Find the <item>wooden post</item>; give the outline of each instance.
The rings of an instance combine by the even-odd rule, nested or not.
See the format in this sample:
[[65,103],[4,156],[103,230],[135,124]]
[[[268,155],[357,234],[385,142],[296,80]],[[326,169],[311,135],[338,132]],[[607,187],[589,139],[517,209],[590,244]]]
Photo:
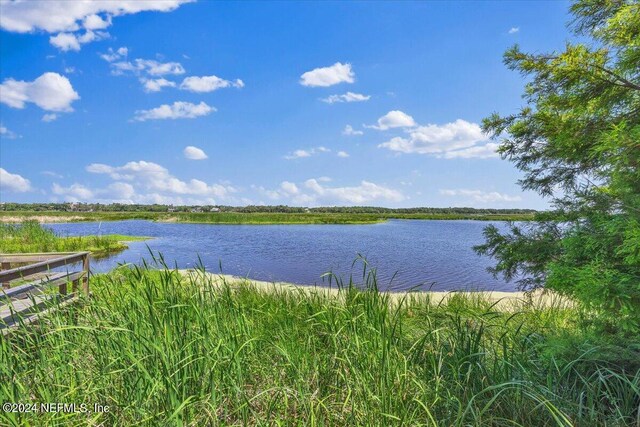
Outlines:
[[[11,264],[8,262],[2,262],[0,265],[0,270],[8,270],[11,268]],[[8,282],[4,283],[2,283],[2,288],[8,289],[10,287],[10,283]]]
[[89,294],[89,274],[90,264],[89,255],[88,253],[84,255],[83,260],[83,269],[85,273],[85,274],[82,279],[83,287],[83,291],[86,296],[90,295]]

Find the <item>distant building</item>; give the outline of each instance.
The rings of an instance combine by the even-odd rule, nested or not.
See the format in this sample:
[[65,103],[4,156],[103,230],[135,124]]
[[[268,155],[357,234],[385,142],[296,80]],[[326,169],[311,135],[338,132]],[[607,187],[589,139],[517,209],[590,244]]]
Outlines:
[[210,210],[210,212],[219,212],[220,210],[220,209],[216,207],[212,207]]

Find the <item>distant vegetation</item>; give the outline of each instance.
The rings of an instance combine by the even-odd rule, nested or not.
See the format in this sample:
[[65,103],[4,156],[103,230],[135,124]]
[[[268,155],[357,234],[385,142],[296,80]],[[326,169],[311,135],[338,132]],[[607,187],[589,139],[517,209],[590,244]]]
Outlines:
[[536,212],[532,210],[506,209],[440,208],[419,208],[391,209],[375,207],[337,207],[305,208],[282,206],[256,206],[236,207],[222,206],[174,207],[163,205],[140,205],[60,204],[16,204],[10,203],[4,205],[0,213],[0,221],[10,219],[19,220],[33,218],[45,221],[100,221],[138,219],[160,221],[231,224],[356,224],[381,222],[390,219],[455,220],[459,219],[527,221],[533,219]]
[[346,282],[339,293],[311,292],[287,288],[264,289],[248,283],[215,283],[204,272],[187,277],[174,270],[121,269],[91,278],[92,298],[49,315],[47,320],[0,337],[0,401],[5,402],[93,402],[110,406],[107,414],[55,413],[19,414],[0,412],[1,425],[286,425],[367,426],[417,425],[432,426],[614,426],[639,425],[640,377],[640,356],[632,347],[637,341],[614,342],[592,335],[580,311],[559,301],[546,305],[523,301],[504,313],[480,295],[460,294],[439,305],[410,294],[400,302],[378,291],[374,272],[365,271],[362,291]]
[[98,256],[118,252],[127,248],[125,241],[140,240],[145,238],[116,235],[88,236],[57,236],[51,229],[41,226],[37,221],[25,221],[24,223],[15,225],[9,224],[0,224],[0,253],[22,253],[45,252],[60,252],[89,251]]
[[238,207],[221,205],[189,206],[180,206],[152,204],[129,204],[71,203],[5,203],[0,205],[0,212],[126,212],[157,213],[170,212],[182,212],[186,213],[201,212],[269,213],[327,213],[356,214],[424,214],[447,215],[501,215],[520,214],[531,215],[537,211],[530,209],[483,209],[464,207],[434,208],[428,207],[402,208],[393,208],[358,206],[346,207],[316,207],[312,208],[300,207],[293,207],[284,205],[262,206],[253,205]]

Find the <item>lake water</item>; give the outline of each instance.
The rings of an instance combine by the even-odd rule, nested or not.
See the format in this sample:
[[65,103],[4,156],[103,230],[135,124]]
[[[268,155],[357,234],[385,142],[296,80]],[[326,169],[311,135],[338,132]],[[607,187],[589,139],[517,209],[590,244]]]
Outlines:
[[118,234],[148,236],[153,239],[142,242],[128,242],[129,249],[106,259],[96,260],[91,264],[94,272],[105,272],[121,263],[139,263],[142,258],[150,259],[149,250],[160,252],[171,267],[190,268],[197,264],[199,256],[208,271],[226,273],[260,280],[323,285],[322,274],[331,271],[348,280],[351,271],[355,280],[362,277],[362,264],[352,269],[352,263],[359,254],[365,257],[371,266],[377,268],[380,289],[403,290],[419,286],[423,289],[442,290],[490,290],[515,291],[514,285],[495,279],[485,269],[494,263],[491,259],[477,255],[471,247],[483,241],[482,230],[488,223],[503,228],[505,223],[463,220],[447,221],[392,220],[384,223],[365,225],[228,225],[161,223],[135,220],[128,221],[93,223],[61,223],[47,225],[61,235]]

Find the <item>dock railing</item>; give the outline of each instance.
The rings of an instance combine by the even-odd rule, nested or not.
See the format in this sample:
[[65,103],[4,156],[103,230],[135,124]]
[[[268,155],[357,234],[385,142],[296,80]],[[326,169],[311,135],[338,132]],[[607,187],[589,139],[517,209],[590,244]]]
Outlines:
[[[43,315],[70,303],[78,297],[80,289],[84,295],[89,295],[89,252],[59,253],[0,254],[0,332],[5,333],[13,327],[22,324],[28,324],[36,321]],[[81,263],[81,268],[77,267],[72,272],[71,268]]]

